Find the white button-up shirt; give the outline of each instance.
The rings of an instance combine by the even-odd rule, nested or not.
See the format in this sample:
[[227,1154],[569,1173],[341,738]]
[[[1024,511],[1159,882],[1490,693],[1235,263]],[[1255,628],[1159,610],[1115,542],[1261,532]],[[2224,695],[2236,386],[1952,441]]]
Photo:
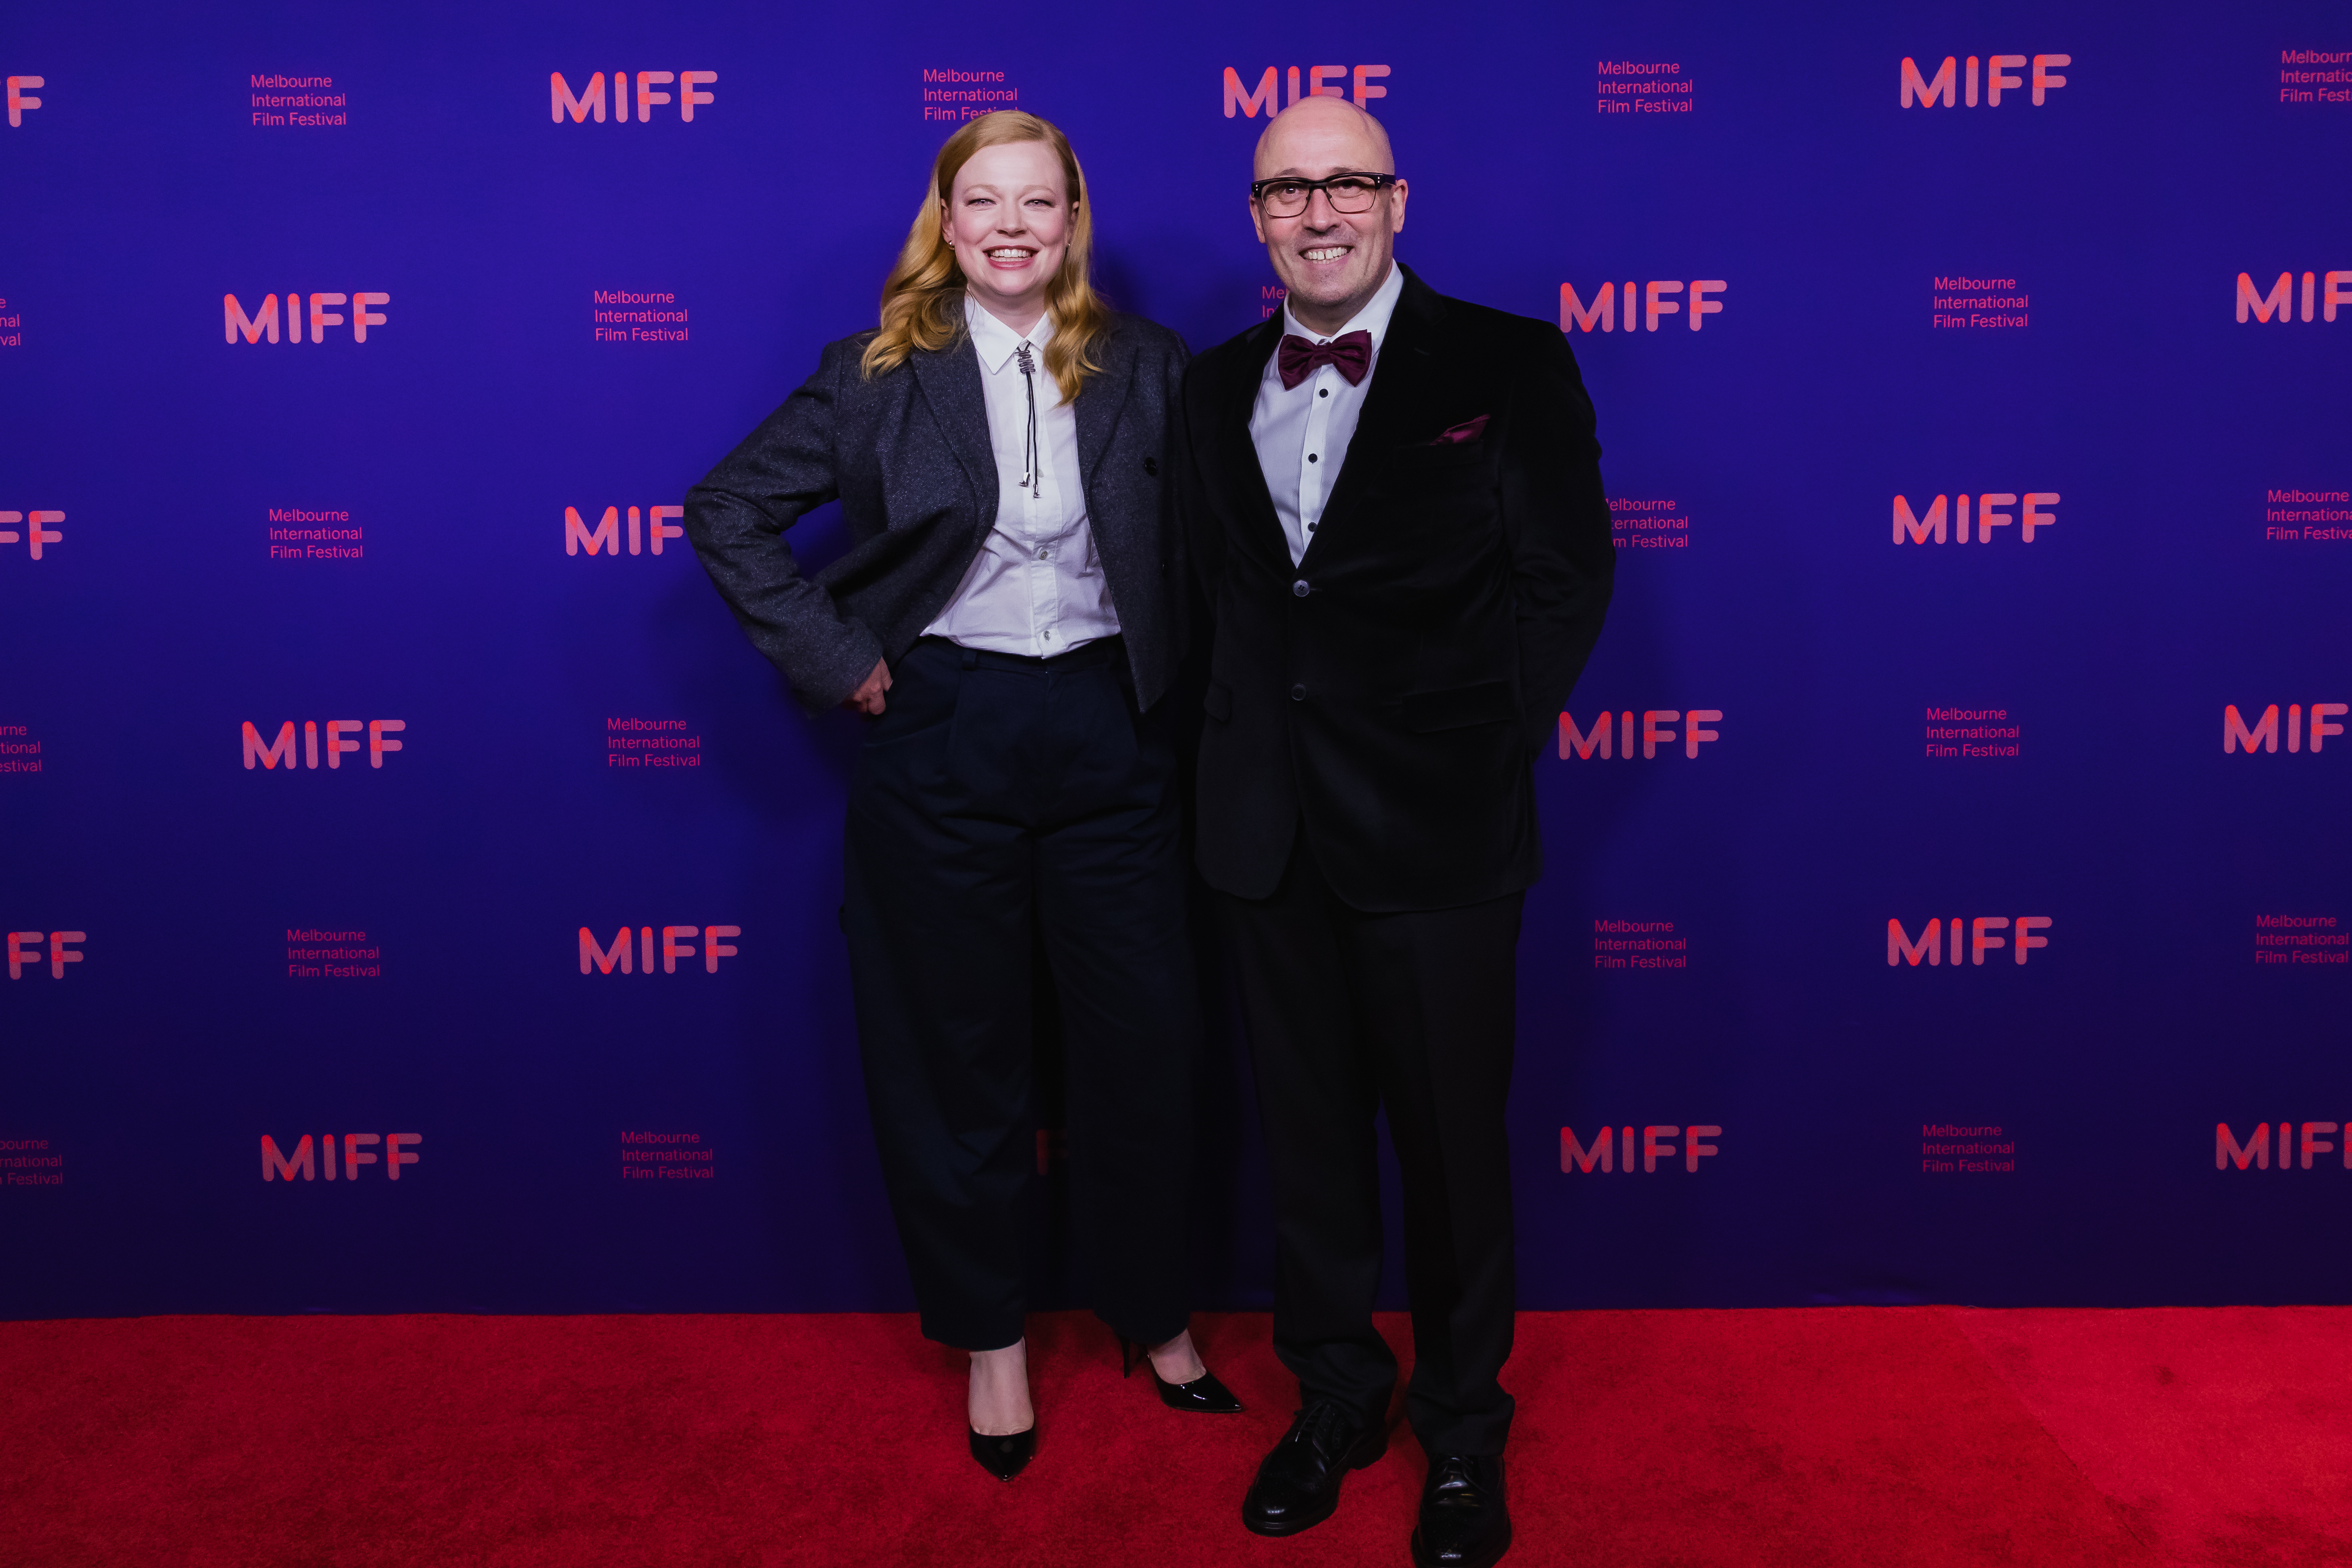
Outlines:
[[[1082,488],[1075,414],[1044,364],[1043,348],[1055,328],[1045,317],[1024,338],[967,297],[964,320],[981,370],[1000,493],[994,524],[946,608],[924,631],[971,648],[1039,658],[1052,657],[1120,631],[1108,587],[1092,537]],[[1038,435],[1038,483],[1034,489],[1024,485],[1030,395],[1024,378],[1034,384]],[[1030,345],[1034,377],[1024,378],[1015,351],[1024,342]]]
[[1318,345],[1360,329],[1370,333],[1372,355],[1362,381],[1351,385],[1335,365],[1321,364],[1294,388],[1285,388],[1279,373],[1279,346],[1265,366],[1250,420],[1249,430],[1295,566],[1307,551],[1336,481],[1380,362],[1380,353],[1402,286],[1402,273],[1393,263],[1386,281],[1359,313],[1328,337],[1309,332],[1297,322],[1285,301],[1283,330]]

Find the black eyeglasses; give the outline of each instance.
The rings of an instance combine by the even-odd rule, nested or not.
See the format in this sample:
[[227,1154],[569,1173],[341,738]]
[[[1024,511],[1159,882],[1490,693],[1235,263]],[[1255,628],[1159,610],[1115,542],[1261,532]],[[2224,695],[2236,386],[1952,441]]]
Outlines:
[[1318,181],[1282,177],[1254,182],[1250,187],[1253,200],[1260,203],[1266,216],[1286,218],[1304,214],[1316,191],[1322,190],[1333,212],[1350,215],[1370,211],[1380,192],[1396,184],[1398,178],[1394,174],[1349,173]]

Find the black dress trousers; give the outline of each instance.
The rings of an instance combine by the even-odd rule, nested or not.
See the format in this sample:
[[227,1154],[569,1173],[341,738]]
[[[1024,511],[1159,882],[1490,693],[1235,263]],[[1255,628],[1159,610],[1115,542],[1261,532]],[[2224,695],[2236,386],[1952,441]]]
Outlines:
[[850,793],[846,826],[845,925],[870,1111],[926,1336],[969,1351],[1007,1347],[1024,1333],[1023,1194],[1035,1176],[1032,1100],[1033,940],[1043,940],[1063,1018],[1068,1152],[1074,1226],[1101,1317],[1119,1334],[1153,1345],[1187,1324],[1186,1248],[1180,1238],[1191,1157],[1190,1096],[1199,1029],[1166,705],[1138,713],[1122,647],[1114,638],[1045,661],[987,653],[926,637],[896,667],[885,712],[869,727]]
[[1278,1243],[1274,1345],[1308,1398],[1338,1398],[1368,1420],[1384,1419],[1398,1365],[1371,1320],[1383,1256],[1374,1116],[1385,1109],[1402,1182],[1405,1264],[1416,1355],[1406,1406],[1416,1436],[1430,1454],[1501,1455],[1515,1405],[1497,1382],[1513,1341],[1514,1262],[1505,1110],[1514,1047],[1516,956],[1524,893],[1431,912],[1364,913],[1339,900],[1318,870],[1302,827],[1278,888],[1267,900],[1218,899],[1239,984],[1265,1125]]

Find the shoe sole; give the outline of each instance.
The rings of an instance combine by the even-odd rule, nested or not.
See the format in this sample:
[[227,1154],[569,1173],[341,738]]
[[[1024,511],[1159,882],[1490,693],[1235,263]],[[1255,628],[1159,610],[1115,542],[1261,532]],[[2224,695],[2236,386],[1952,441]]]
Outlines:
[[[1244,1505],[1243,1522],[1246,1530],[1260,1536],[1278,1538],[1300,1533],[1329,1519],[1337,1509],[1341,1487],[1335,1485],[1331,1489],[1328,1506],[1312,1517],[1299,1521],[1263,1521],[1253,1519]],[[1360,1458],[1350,1458],[1343,1461],[1342,1474],[1368,1467],[1384,1456],[1389,1442],[1386,1426],[1378,1427],[1378,1441],[1371,1452]]]

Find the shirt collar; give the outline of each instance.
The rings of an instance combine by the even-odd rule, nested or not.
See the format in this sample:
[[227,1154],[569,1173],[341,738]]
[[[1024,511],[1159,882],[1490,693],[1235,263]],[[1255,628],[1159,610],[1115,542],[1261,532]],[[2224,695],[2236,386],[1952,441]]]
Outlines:
[[1337,332],[1328,335],[1313,332],[1300,325],[1291,311],[1286,299],[1284,308],[1285,332],[1298,335],[1318,345],[1360,329],[1369,331],[1375,354],[1381,347],[1402,289],[1403,275],[1401,268],[1392,259],[1387,279],[1363,308]]
[[983,368],[992,375],[1001,371],[1023,341],[1030,343],[1034,350],[1042,351],[1054,331],[1050,313],[1043,317],[1024,338],[966,294],[964,301],[964,315],[967,330]]

